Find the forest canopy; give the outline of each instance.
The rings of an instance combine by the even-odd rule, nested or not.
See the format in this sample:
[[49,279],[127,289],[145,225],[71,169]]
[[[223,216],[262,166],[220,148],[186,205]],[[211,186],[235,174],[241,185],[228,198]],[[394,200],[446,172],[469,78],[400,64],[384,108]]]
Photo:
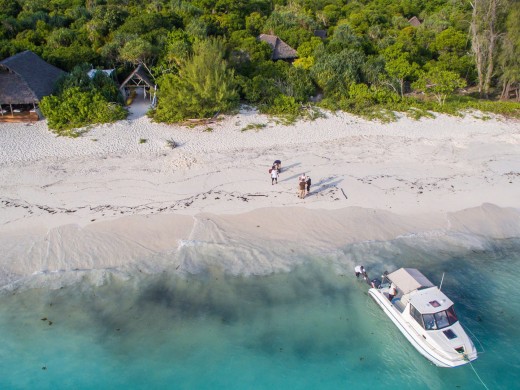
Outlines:
[[[422,110],[453,112],[470,107],[520,115],[518,105],[511,101],[501,104],[496,100],[517,100],[520,81],[520,1],[511,0],[266,0],[0,0],[0,60],[23,50],[31,50],[48,62],[69,72],[85,64],[97,68],[116,68],[121,80],[139,63],[146,64],[159,88],[158,106],[153,113],[156,120],[168,122],[209,116],[234,109],[239,101],[259,107],[262,111],[279,115],[297,115],[310,100],[330,109],[342,109],[366,115],[378,115],[382,112],[412,110],[416,114]],[[299,53],[294,61],[272,60],[272,47],[258,39],[259,34],[275,35]],[[101,92],[92,88],[90,98]]]

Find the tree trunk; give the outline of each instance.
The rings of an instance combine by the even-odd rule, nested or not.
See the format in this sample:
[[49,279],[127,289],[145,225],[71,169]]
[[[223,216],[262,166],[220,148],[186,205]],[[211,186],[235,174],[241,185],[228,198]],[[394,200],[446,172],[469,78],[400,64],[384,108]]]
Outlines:
[[504,100],[508,99],[509,97],[510,81],[505,81],[503,85],[503,86],[501,94],[501,99]]
[[478,90],[480,95],[482,94],[483,82],[483,68],[482,41],[480,34],[480,19],[479,17],[481,4],[482,0],[475,0],[471,3],[472,7],[472,19],[470,28],[472,37],[472,49],[474,53],[477,73],[478,79]]
[[474,53],[478,79],[478,86],[479,94],[488,96],[494,71],[494,64],[496,52],[497,42],[499,35],[497,23],[498,15],[497,16],[498,9],[502,4],[503,0],[475,0],[471,3],[472,9],[472,19],[470,29],[472,37],[472,49]]
[[487,66],[486,73],[483,87],[485,96],[488,95],[494,70],[495,50],[496,43],[498,36],[496,32],[497,15],[497,11],[496,7],[500,0],[491,0],[489,5],[488,18],[489,16],[488,27],[488,43]]

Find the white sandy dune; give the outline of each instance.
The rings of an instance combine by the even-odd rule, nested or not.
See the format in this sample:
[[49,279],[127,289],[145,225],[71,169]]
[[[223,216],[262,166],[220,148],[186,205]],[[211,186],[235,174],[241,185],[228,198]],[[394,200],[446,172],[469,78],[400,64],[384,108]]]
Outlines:
[[[415,121],[404,117],[389,125],[369,122],[344,113],[328,113],[326,118],[284,126],[273,120],[248,109],[213,123],[192,128],[152,123],[143,113],[142,108],[136,108],[129,120],[93,128],[76,139],[57,137],[47,130],[45,120],[34,124],[0,124],[0,251],[4,254],[0,260],[0,285],[5,285],[33,274],[73,270],[118,269],[129,264],[140,264],[143,269],[162,262],[161,254],[177,251],[187,242],[200,239],[213,243],[257,239],[280,239],[282,251],[305,239],[310,247],[324,248],[367,239],[390,239],[399,235],[442,229],[466,230],[495,237],[520,236],[518,208],[520,196],[520,121],[495,117],[482,119],[480,114],[468,114],[464,118],[443,116]],[[270,268],[260,250],[247,265],[229,265],[233,272],[257,273]],[[311,194],[303,201],[296,196],[297,177],[304,172],[312,178]],[[272,186],[268,169],[275,159],[281,159],[283,168],[278,184]],[[166,140],[176,141],[178,148],[168,148]]]

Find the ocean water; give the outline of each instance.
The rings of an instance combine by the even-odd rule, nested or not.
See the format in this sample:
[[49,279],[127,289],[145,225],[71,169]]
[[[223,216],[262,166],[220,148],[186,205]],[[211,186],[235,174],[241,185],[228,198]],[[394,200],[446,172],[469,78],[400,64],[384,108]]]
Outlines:
[[[7,389],[282,389],[367,389],[382,388],[405,389],[485,389],[507,389],[518,388],[520,377],[520,356],[519,341],[520,301],[516,284],[520,279],[520,239],[494,240],[469,236],[433,237],[408,236],[387,242],[368,242],[350,245],[338,251],[305,258],[288,271],[258,276],[232,276],[217,264],[194,274],[180,274],[173,268],[158,274],[138,274],[123,278],[114,274],[101,285],[94,285],[88,279],[57,289],[22,289],[0,294],[0,389]],[[435,283],[439,283],[445,271],[443,290],[453,301],[462,324],[472,332],[474,342],[481,353],[473,365],[450,369],[437,368],[416,352],[367,294],[367,287],[353,276],[352,268],[355,263],[364,263],[371,277],[402,266],[418,268]],[[197,250],[192,248],[191,256],[197,256]]]

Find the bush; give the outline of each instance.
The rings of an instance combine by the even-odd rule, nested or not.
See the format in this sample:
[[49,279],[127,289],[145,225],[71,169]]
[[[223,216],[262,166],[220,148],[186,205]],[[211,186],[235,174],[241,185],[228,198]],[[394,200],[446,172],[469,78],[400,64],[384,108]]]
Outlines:
[[117,104],[109,103],[100,92],[92,91],[81,91],[79,87],[74,87],[64,90],[60,96],[48,96],[43,98],[40,104],[40,108],[42,112],[47,119],[49,128],[53,130],[60,135],[76,136],[80,133],[70,130],[79,128],[93,124],[108,123],[123,119],[127,116],[127,111]]
[[274,100],[272,104],[268,105],[261,106],[261,111],[271,115],[279,116],[285,123],[291,123],[295,121],[300,115],[301,105],[292,97],[284,95],[278,95]]

